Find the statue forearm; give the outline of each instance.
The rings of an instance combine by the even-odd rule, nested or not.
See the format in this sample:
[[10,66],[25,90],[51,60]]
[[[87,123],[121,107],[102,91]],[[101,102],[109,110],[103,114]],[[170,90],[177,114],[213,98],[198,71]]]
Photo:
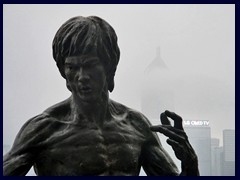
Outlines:
[[182,173],[181,171],[180,176],[200,176],[199,170],[198,167],[198,160],[197,156],[190,158],[188,162],[182,162],[181,166],[182,170]]

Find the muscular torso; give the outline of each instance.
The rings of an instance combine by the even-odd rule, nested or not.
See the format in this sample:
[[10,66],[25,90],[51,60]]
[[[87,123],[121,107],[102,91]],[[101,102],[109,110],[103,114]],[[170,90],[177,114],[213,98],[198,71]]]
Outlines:
[[68,99],[48,109],[41,114],[27,121],[21,129],[16,138],[12,148],[4,157],[4,175],[25,175],[33,164],[36,175],[45,176],[69,176],[92,175],[100,176],[115,175],[139,175],[141,166],[143,167],[147,175],[177,175],[177,168],[169,156],[163,149],[158,139],[156,134],[152,133],[149,128],[150,124],[142,114],[113,101],[109,103],[110,116],[99,124],[85,117],[80,117],[78,121],[74,121],[71,115],[71,110]]
[[80,124],[73,124],[69,121],[49,119],[48,134],[48,135],[40,144],[39,151],[36,158],[34,166],[37,175],[57,175],[61,176],[70,175],[138,175],[140,170],[140,159],[141,147],[144,141],[144,136],[127,117],[122,115],[105,122],[101,127],[92,122],[87,122]]

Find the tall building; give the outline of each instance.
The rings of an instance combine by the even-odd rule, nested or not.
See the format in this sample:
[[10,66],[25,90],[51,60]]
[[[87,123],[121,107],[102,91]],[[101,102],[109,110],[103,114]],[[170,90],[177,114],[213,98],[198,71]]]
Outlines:
[[203,176],[211,176],[211,130],[209,126],[209,121],[207,120],[186,120],[183,122],[184,128],[188,136],[190,142],[196,153],[198,157],[199,167],[200,175]]
[[223,175],[226,176],[234,176],[235,174],[235,130],[224,130],[223,133]]
[[[150,120],[152,124],[160,124],[160,114],[166,110],[175,111],[174,102],[175,95],[174,94],[174,73],[171,72],[167,65],[161,56],[160,46],[156,50],[156,55],[150,63],[146,68],[144,73],[144,77],[142,83],[141,107],[141,112]],[[158,132],[158,135],[164,148],[170,155],[176,164],[178,168],[182,168],[181,167],[180,161],[176,158],[174,153],[171,147],[166,142],[166,137]],[[141,175],[145,175],[145,173],[141,171]]]
[[219,139],[215,138],[212,138],[211,141],[211,175],[214,176],[221,176],[222,174],[222,166],[223,162],[222,158],[223,154],[223,148],[218,146],[220,145],[220,143]]
[[223,148],[222,146],[220,147],[216,147],[215,150],[215,158],[216,156],[215,160],[217,161],[214,162],[216,170],[216,174],[213,176],[223,176]]
[[[159,123],[159,121],[160,113],[166,110],[169,110],[174,111],[174,89],[173,87],[174,73],[171,73],[165,62],[163,60],[161,56],[160,48],[158,47],[156,51],[156,55],[152,62],[149,64],[145,70],[144,74],[144,78],[142,84],[141,108],[141,110],[152,122],[153,123]],[[155,118],[156,120],[157,118],[157,122],[153,122]]]
[[[163,60],[161,56],[160,48],[157,48],[156,55],[152,62],[148,65],[145,71],[142,87],[141,110],[148,118],[153,124],[160,124],[160,114],[166,110],[175,111],[175,89],[177,89],[176,84],[176,80],[175,73],[171,71]],[[185,121],[185,130],[188,135],[190,142],[198,155],[200,175],[207,176],[211,175],[211,130],[209,126],[209,121],[205,120],[192,120],[188,121]],[[167,143],[164,147],[179,167],[179,161],[175,157],[174,153],[171,148]],[[165,138],[158,134],[163,144],[164,144]]]

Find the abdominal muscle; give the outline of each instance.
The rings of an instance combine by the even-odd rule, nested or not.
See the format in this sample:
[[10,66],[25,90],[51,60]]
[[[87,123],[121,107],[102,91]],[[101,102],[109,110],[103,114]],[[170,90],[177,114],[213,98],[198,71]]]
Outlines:
[[58,135],[54,134],[43,143],[47,145],[38,155],[34,167],[36,174],[40,176],[72,176],[91,175],[95,176],[122,175],[138,175],[140,170],[139,161],[141,147],[141,143],[135,140],[135,135],[130,132],[132,131],[116,131],[116,129],[106,130],[94,129],[82,129],[80,130],[74,127],[68,127],[63,132],[59,132]]

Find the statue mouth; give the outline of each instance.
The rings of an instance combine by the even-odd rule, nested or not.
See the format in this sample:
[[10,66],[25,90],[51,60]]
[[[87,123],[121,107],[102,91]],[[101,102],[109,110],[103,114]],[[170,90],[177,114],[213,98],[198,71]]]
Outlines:
[[81,93],[91,93],[92,91],[92,89],[88,86],[81,86],[79,89]]

